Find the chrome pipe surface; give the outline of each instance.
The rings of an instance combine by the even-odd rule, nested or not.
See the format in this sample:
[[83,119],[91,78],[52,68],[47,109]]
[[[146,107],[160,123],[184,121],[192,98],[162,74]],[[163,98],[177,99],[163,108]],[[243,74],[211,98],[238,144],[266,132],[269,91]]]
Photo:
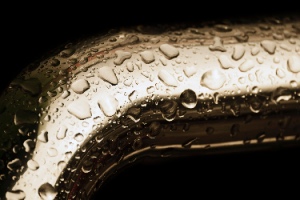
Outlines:
[[214,153],[250,151],[280,147],[299,147],[300,121],[300,20],[298,15],[280,19],[265,18],[255,21],[235,21],[166,25],[125,27],[81,40],[75,43],[68,43],[40,60],[29,65],[13,80],[0,96],[0,181],[1,199],[89,199],[111,175],[123,167],[134,163],[143,158],[166,157],[181,157]]

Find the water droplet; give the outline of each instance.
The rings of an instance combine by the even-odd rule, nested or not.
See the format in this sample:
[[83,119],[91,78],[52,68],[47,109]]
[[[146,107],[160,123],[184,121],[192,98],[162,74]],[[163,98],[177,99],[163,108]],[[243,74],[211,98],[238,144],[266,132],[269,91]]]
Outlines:
[[34,171],[38,169],[39,167],[38,161],[37,163],[35,160],[30,159],[27,163],[28,168]]
[[284,78],[285,77],[285,73],[282,69],[278,68],[276,70],[276,75],[280,78]]
[[129,72],[133,72],[134,70],[134,66],[132,62],[127,62],[126,65],[126,67]]
[[30,93],[30,94],[34,96],[39,94],[40,93],[42,88],[41,85],[41,81],[40,83],[39,79],[35,78],[32,78],[25,80],[21,82],[20,83],[20,87],[25,90],[25,91]]
[[73,48],[67,48],[63,50],[58,54],[62,57],[65,58],[70,57],[74,52],[75,54],[75,49]]
[[142,52],[141,51],[140,55],[143,61],[147,64],[148,64],[154,61],[155,59],[154,55],[152,51],[147,50]]
[[188,90],[183,91],[180,96],[180,101],[183,106],[187,108],[194,108],[197,104],[197,97],[196,93],[192,90],[190,89],[186,89]]
[[157,136],[160,132],[162,128],[161,123],[157,121],[153,121],[155,122],[151,122],[151,124],[149,126],[149,134],[152,138],[153,137]]
[[133,78],[126,78],[128,79],[124,80],[124,85],[126,86],[130,86],[132,84],[133,80]]
[[135,139],[134,140],[132,146],[132,147],[134,150],[138,150],[138,149],[142,148],[143,144],[143,142],[141,138],[139,137]]
[[206,87],[212,90],[216,90],[221,88],[224,85],[226,81],[226,77],[223,73],[216,69],[212,70],[210,70],[206,72],[202,75],[200,83],[201,85]]
[[238,60],[242,58],[245,53],[245,47],[243,45],[237,44],[239,45],[235,45],[234,48],[233,52],[232,57],[234,60]]
[[80,94],[84,93],[84,92],[90,88],[90,86],[88,81],[84,79],[81,79],[77,80],[71,84],[71,88],[75,93]]
[[85,160],[83,164],[81,169],[84,173],[88,173],[92,171],[91,170],[93,169],[93,162],[90,160]]
[[151,94],[155,91],[155,87],[153,86],[149,86],[147,89],[147,93],[150,94]]
[[196,75],[197,69],[195,66],[188,66],[184,68],[183,71],[184,73],[188,78],[194,75],[195,73]]
[[213,134],[214,130],[214,128],[212,127],[207,127],[206,129],[206,133],[210,135],[211,134]]
[[244,62],[240,64],[239,69],[241,72],[245,72],[250,70],[251,69],[255,66],[255,62],[252,60],[245,60]]
[[226,55],[223,55],[223,54],[219,56],[218,59],[219,62],[222,68],[225,69],[234,68],[234,65],[231,59]]
[[135,89],[134,91],[133,91],[128,95],[128,99],[132,102],[136,100],[138,95]]
[[276,43],[270,40],[263,40],[261,43],[262,48],[267,52],[270,54],[274,54],[276,49]]
[[98,100],[98,105],[105,115],[109,117],[114,115],[115,114],[119,103],[117,99],[113,96],[110,94],[106,92],[105,92],[101,94]]
[[251,54],[252,56],[256,56],[260,51],[260,49],[256,46],[251,49]]
[[24,191],[20,190],[12,190],[14,191],[10,191],[6,192],[5,196],[7,200],[24,200],[26,197],[26,195]]
[[64,139],[66,136],[66,135],[68,128],[64,125],[63,125],[60,127],[59,128],[57,132],[56,136],[58,140]]
[[78,142],[79,142],[83,141],[84,137],[83,134],[79,133],[77,133],[76,135],[75,133],[74,139]]
[[114,64],[119,65],[120,65],[127,59],[131,58],[132,54],[130,52],[126,52],[121,50],[116,50],[115,53],[117,56],[118,57],[114,60]]
[[39,118],[37,113],[33,111],[27,110],[23,110],[22,109],[18,110],[15,114],[14,119],[14,124],[17,125],[34,124],[38,122]]
[[15,171],[22,166],[22,163],[20,159],[16,158],[17,159],[14,159],[8,162],[7,167],[9,170],[14,171]]
[[58,193],[56,189],[49,183],[45,183],[41,185],[38,189],[38,193],[40,197],[44,200],[54,200],[56,196]]
[[289,58],[287,61],[288,70],[294,73],[296,73],[300,72],[300,57],[295,55],[294,55],[290,57]]
[[23,144],[25,152],[29,152],[34,148],[35,144],[35,142],[33,140],[29,139],[28,139],[24,141]]
[[50,147],[47,151],[47,153],[50,157],[54,157],[58,155],[58,152],[56,148],[52,147]]
[[168,86],[174,86],[174,87],[178,86],[178,83],[175,77],[167,71],[163,69],[164,70],[160,70],[158,74],[158,77],[162,82]]
[[215,30],[219,32],[228,32],[232,31],[232,28],[227,25],[223,24],[217,24],[215,25],[214,26]]
[[290,90],[286,88],[280,87],[278,88],[272,93],[272,97],[271,97],[274,102],[275,100],[275,103],[277,103],[283,100],[287,101],[291,99],[292,98],[292,94]]
[[291,80],[293,81],[290,81],[290,84],[292,88],[297,88],[298,85],[296,81],[295,80]]
[[76,117],[81,120],[91,117],[92,115],[89,103],[84,99],[79,99],[75,101],[74,101],[69,104],[67,108],[68,112]]
[[240,125],[238,124],[233,124],[230,131],[230,136],[237,136],[235,135],[239,134],[240,130]]
[[226,50],[226,49],[223,45],[223,41],[220,37],[216,36],[215,38],[214,36],[214,44],[209,46],[209,49],[212,51],[218,51],[225,52]]
[[250,110],[255,113],[256,113],[260,112],[261,108],[262,108],[263,104],[262,100],[257,97],[251,97],[249,100]]
[[44,130],[43,129],[39,135],[38,135],[37,139],[42,142],[47,143],[48,141],[48,132]]
[[169,59],[171,59],[178,56],[179,54],[179,50],[173,46],[169,44],[162,44],[161,46],[160,44],[159,50]]
[[103,79],[103,80],[108,82],[112,84],[113,85],[119,84],[118,83],[118,79],[113,69],[113,68],[106,66],[101,67],[98,71],[99,72],[98,74],[99,78]]
[[162,101],[159,106],[161,113],[162,111],[162,116],[165,120],[169,121],[173,121],[174,120],[176,116],[177,108],[178,105],[176,101],[170,100],[164,100],[166,101]]
[[51,59],[50,62],[51,66],[57,67],[60,63],[60,60],[55,58]]

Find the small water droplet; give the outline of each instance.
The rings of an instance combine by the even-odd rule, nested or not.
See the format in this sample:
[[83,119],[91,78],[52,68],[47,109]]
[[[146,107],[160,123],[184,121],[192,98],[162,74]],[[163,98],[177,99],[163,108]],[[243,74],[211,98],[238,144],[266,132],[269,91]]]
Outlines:
[[8,169],[12,171],[16,171],[18,169],[22,166],[22,163],[20,159],[18,158],[16,158],[8,162],[7,167]]
[[211,134],[213,134],[214,130],[214,128],[212,127],[207,127],[206,129],[206,133],[210,135]]
[[152,138],[153,137],[157,136],[160,132],[162,128],[161,123],[157,121],[153,121],[155,122],[151,122],[151,124],[149,126],[149,134]]
[[282,87],[277,88],[274,92],[273,92],[271,97],[274,102],[275,100],[275,103],[277,103],[283,100],[287,101],[291,99],[292,97],[292,93],[289,89]]
[[58,193],[56,189],[49,183],[45,183],[41,185],[38,189],[38,193],[40,197],[44,200],[54,200],[56,196]]
[[188,66],[183,69],[184,74],[189,78],[190,77],[194,75],[195,73],[196,75],[197,69],[196,67],[192,65],[193,66]]
[[85,160],[81,169],[84,173],[88,173],[92,171],[93,167],[93,162],[90,160]]
[[78,142],[79,142],[83,141],[84,137],[83,134],[79,133],[77,133],[76,135],[75,133],[74,139]]
[[257,97],[251,97],[249,100],[250,110],[255,113],[261,112],[260,111],[263,105],[263,102]]
[[233,124],[230,131],[230,136],[237,136],[235,135],[239,134],[240,130],[240,125],[238,124]]
[[188,90],[183,91],[180,96],[180,100],[182,105],[187,108],[194,108],[197,104],[197,97],[196,93],[192,90],[190,89],[186,89]]
[[44,130],[43,129],[39,135],[38,135],[37,139],[42,142],[47,143],[48,141],[48,132]]
[[282,69],[278,68],[276,70],[276,75],[280,78],[284,78],[285,77],[285,73]]
[[296,81],[295,80],[291,80],[293,81],[290,81],[290,84],[292,88],[297,88],[298,85]]
[[47,153],[50,157],[54,157],[58,155],[58,152],[56,148],[52,147],[50,147],[47,151]]
[[216,69],[212,70],[210,70],[206,72],[202,75],[200,83],[201,85],[206,87],[212,90],[216,90],[221,88],[224,85],[226,81],[226,77],[223,73]]

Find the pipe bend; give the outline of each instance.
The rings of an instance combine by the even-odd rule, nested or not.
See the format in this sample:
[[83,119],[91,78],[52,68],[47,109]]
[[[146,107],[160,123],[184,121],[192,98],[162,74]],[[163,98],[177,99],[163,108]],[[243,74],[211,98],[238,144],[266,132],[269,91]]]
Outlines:
[[0,103],[0,149],[1,199],[88,199],[109,176],[122,167],[144,157],[184,156],[209,153],[229,152],[270,148],[278,146],[297,146],[300,132],[299,122],[300,76],[300,20],[296,16],[277,22],[267,19],[261,21],[216,23],[164,25],[128,27],[67,44],[50,55],[26,67],[10,84],[1,95]]

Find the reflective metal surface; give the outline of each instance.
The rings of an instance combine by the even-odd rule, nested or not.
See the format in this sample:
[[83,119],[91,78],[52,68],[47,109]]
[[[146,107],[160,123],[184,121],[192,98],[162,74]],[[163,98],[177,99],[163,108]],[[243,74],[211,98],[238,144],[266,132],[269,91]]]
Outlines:
[[4,91],[0,99],[0,128],[1,132],[0,161],[1,199],[88,199],[115,171],[144,157],[172,157],[223,152],[234,152],[281,147],[299,146],[300,121],[300,18],[292,16],[284,19],[264,18],[258,21],[236,21],[220,23],[185,24],[129,27],[88,38],[76,43],[67,44],[44,59],[25,68]]

